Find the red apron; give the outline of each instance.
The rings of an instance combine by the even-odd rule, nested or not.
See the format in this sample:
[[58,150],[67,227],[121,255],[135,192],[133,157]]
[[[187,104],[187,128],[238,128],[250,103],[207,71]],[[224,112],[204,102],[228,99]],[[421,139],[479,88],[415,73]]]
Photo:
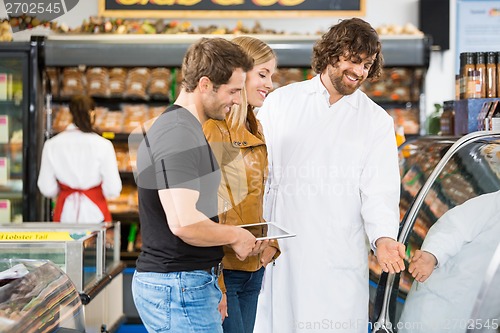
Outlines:
[[54,212],[53,219],[54,222],[60,222],[62,210],[64,206],[65,201],[69,195],[74,193],[78,193],[82,194],[86,196],[100,209],[104,216],[104,222],[111,222],[112,218],[108,208],[106,200],[103,194],[101,184],[95,187],[86,190],[76,189],[70,187],[62,183],[58,182],[60,188],[60,192],[57,199]]

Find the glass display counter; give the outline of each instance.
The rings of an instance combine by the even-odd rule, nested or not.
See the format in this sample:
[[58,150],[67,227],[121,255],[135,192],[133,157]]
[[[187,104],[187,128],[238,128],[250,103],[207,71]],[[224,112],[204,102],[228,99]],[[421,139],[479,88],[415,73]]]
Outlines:
[[[412,264],[422,270],[424,276],[416,280],[407,270],[399,274],[382,274],[378,287],[373,319],[373,332],[390,332],[439,333],[447,331],[463,333],[475,326],[477,330],[497,332],[500,324],[500,312],[497,296],[480,292],[482,284],[489,280],[494,281],[497,273],[490,273],[493,268],[489,269],[498,258],[497,249],[500,244],[500,176],[500,133],[484,132],[475,132],[459,139],[452,145],[443,141],[419,151],[418,158],[421,162],[408,167],[407,173],[420,168],[419,181],[402,181],[402,197],[406,191],[410,194],[409,207],[403,219],[398,240],[407,246],[407,268]],[[418,264],[417,256],[425,257],[429,265]],[[481,311],[473,312],[473,308],[481,300]],[[415,185],[414,194],[409,190]]]
[[0,227],[0,249],[2,258],[37,259],[43,259],[50,260],[66,272],[75,284],[78,290],[83,292],[98,282],[101,277],[112,270],[119,263],[120,237],[120,223],[88,224],[67,224],[34,222],[28,223],[4,225]]
[[27,333],[35,332],[39,333],[48,332],[85,332],[84,315],[84,310],[75,286],[67,275],[55,265],[49,261],[43,260],[32,260],[0,259],[0,333],[20,332]]
[[19,258],[52,260],[58,268],[64,271],[75,285],[85,312],[85,324],[86,332],[101,332],[101,327],[106,327],[112,332],[123,320],[123,278],[122,274],[124,266],[120,260],[120,223],[80,224],[34,222],[32,223],[12,224],[0,226],[0,257],[12,260]]

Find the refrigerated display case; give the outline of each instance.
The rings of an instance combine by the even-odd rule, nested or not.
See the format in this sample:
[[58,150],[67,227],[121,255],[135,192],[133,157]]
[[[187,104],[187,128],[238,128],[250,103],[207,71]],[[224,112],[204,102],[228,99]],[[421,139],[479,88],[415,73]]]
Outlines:
[[0,43],[0,223],[31,221],[41,220],[42,198],[37,190],[36,185],[40,153],[43,142],[43,106],[42,77],[41,70],[44,66],[43,53],[44,38],[40,37],[33,37],[30,42]]
[[[491,277],[488,267],[495,261],[495,251],[500,243],[500,213],[497,209],[500,205],[500,133],[476,132],[456,140],[450,147],[450,140],[434,139],[438,144],[432,149],[419,151],[420,161],[434,161],[425,163],[427,171],[421,171],[423,181],[419,182],[402,223],[399,240],[406,244],[408,260],[418,251],[432,254],[437,260],[437,266],[430,265],[430,274],[423,283],[415,280],[407,270],[399,274],[382,274],[378,286],[373,317],[373,332],[442,332],[448,330],[455,332],[466,332],[471,323],[490,323],[500,320],[498,307],[481,312],[484,316],[474,321],[472,311],[478,297],[485,298],[479,292],[482,283]],[[496,302],[488,294],[482,304],[492,304]],[[401,187],[409,186],[404,180]]]
[[0,259],[0,333],[22,332],[27,333],[61,332],[72,333],[85,333],[84,314],[83,306],[78,293],[74,285],[67,275],[55,265],[49,261],[43,260],[32,260]]
[[120,223],[82,224],[50,223],[39,222],[26,223],[0,226],[0,250],[3,258],[10,258],[10,260],[23,260],[27,259],[50,260],[70,278],[79,293],[80,299],[84,306],[85,318],[85,325],[89,332],[100,332],[103,324],[109,329],[116,328],[123,320],[123,271],[125,266],[120,260]]
[[38,259],[50,260],[69,275],[80,292],[85,292],[98,283],[101,278],[114,270],[120,263],[120,223],[79,224],[36,222],[0,226],[0,247],[3,258]]

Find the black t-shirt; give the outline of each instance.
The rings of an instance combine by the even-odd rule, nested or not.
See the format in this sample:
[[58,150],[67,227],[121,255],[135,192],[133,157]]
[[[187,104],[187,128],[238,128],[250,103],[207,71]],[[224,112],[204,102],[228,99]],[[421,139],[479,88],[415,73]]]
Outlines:
[[174,105],[166,110],[153,124],[141,141],[137,149],[137,179],[139,202],[140,231],[142,238],[142,250],[137,260],[136,269],[141,272],[166,272],[189,271],[209,268],[221,261],[223,256],[222,246],[204,247],[198,247],[187,244],[172,233],[167,222],[167,218],[159,198],[158,190],[180,188],[191,189],[199,192],[199,197],[196,208],[217,224],[217,192],[220,182],[220,170],[202,130],[201,124],[190,112],[181,107]]

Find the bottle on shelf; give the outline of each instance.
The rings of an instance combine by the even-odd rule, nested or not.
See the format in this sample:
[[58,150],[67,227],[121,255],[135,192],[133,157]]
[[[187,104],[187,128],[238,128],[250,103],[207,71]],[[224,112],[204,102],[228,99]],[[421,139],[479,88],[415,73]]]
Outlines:
[[460,99],[464,99],[467,98],[467,89],[469,73],[470,72],[475,70],[475,53],[469,52],[464,53],[460,54],[461,64],[463,63],[463,66],[461,66],[461,73],[462,81],[461,79]]
[[486,96],[486,74],[485,53],[483,52],[477,52],[476,55],[476,69],[479,73],[478,79],[479,83],[479,97],[477,98],[485,98]]
[[470,99],[477,98],[481,98],[481,90],[482,88],[480,76],[480,71],[478,70],[470,70],[472,71],[468,71],[467,76],[466,97],[466,98]]
[[496,68],[497,66],[496,73],[496,85],[497,89],[496,93],[497,93],[496,97],[500,97],[500,51],[496,52],[497,59],[496,60]]
[[486,98],[495,98],[497,95],[497,70],[496,66],[497,61],[495,52],[487,52],[486,63]]
[[454,135],[454,116],[455,118],[454,111],[454,101],[444,101],[443,105],[443,109],[444,109],[440,119],[440,129],[441,135],[445,136],[446,135]]

